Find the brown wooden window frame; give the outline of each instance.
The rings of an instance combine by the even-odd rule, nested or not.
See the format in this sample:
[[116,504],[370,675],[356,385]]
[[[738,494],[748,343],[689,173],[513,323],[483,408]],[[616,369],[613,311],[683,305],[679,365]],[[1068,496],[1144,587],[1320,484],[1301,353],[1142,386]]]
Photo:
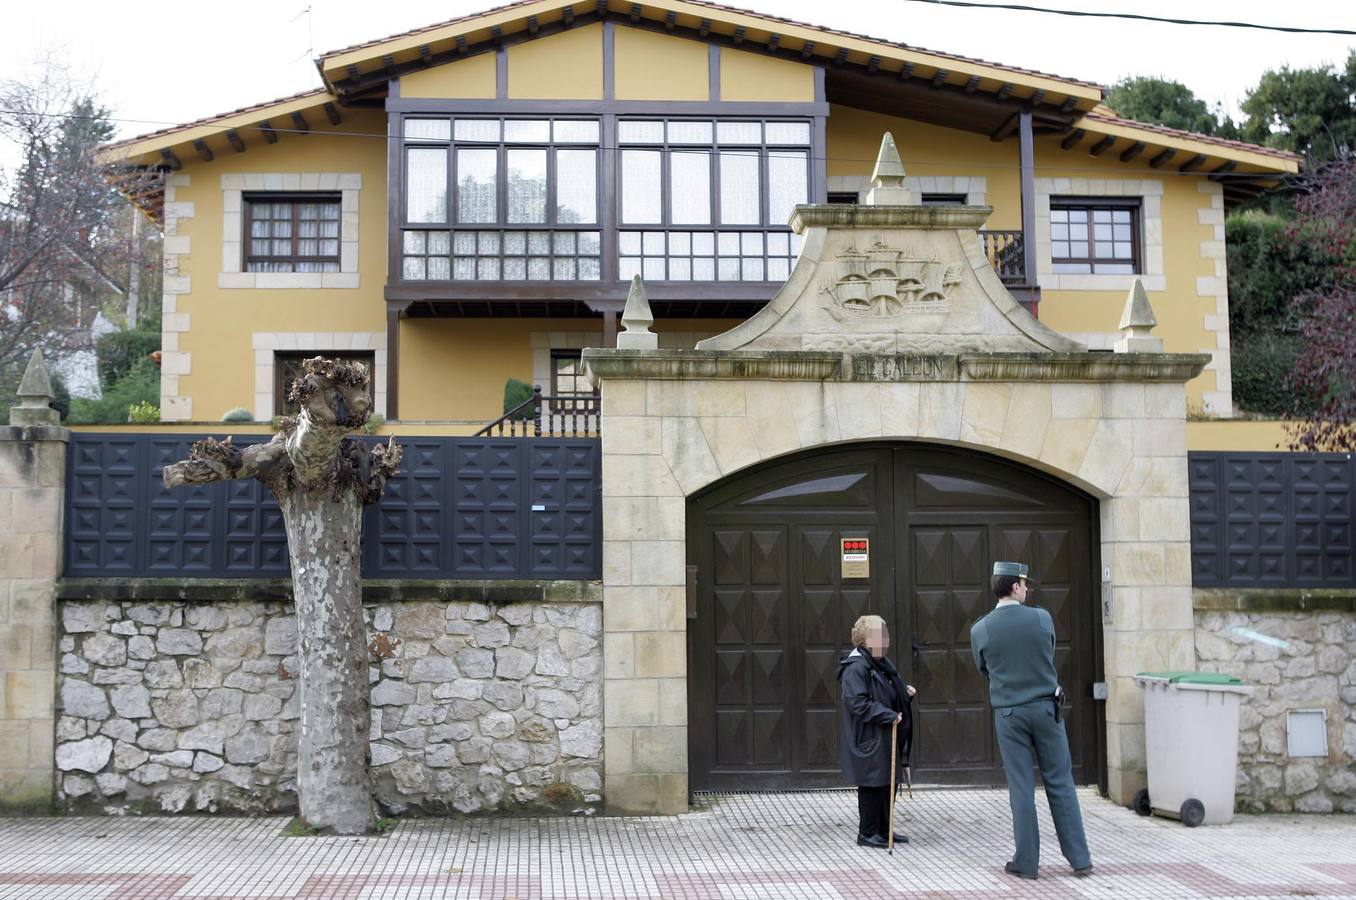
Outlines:
[[929,192],[920,194],[921,205],[928,206],[962,206],[967,204],[968,194],[956,192]]
[[[341,271],[342,233],[342,197],[339,193],[327,192],[251,192],[243,194],[242,239],[242,271],[264,274],[274,270],[251,268],[256,264],[289,264],[293,267],[285,272],[298,274],[297,263],[316,263],[323,267],[314,273],[337,272]],[[275,254],[257,255],[251,252],[256,208],[257,204],[272,204],[287,203],[292,207],[290,240],[292,253],[283,257]],[[332,255],[300,256],[297,251],[298,242],[303,239],[300,235],[300,207],[309,204],[333,204],[339,213],[335,218],[338,232],[332,239],[316,236],[315,240],[334,240],[338,251]],[[269,218],[261,220],[271,222],[284,220]],[[317,218],[316,222],[331,221]],[[270,243],[278,238],[268,237]],[[304,271],[300,274],[312,274]]]
[[[567,349],[555,348],[550,351],[550,395],[553,399],[552,406],[555,411],[567,411],[593,409],[598,396],[597,390],[583,391],[570,391],[562,392],[559,379],[558,360],[573,360],[578,365],[582,365],[582,351],[577,349]],[[582,373],[575,376],[576,379],[584,379]]]
[[[1050,203],[1051,214],[1058,210],[1081,210],[1087,213],[1087,234],[1088,254],[1084,256],[1057,256],[1054,249],[1058,242],[1055,236],[1056,224],[1052,215],[1050,223],[1051,261],[1052,267],[1064,265],[1087,265],[1088,272],[1055,272],[1062,275],[1094,274],[1137,275],[1144,273],[1142,246],[1142,202],[1139,198],[1075,197],[1053,197]],[[1094,213],[1099,211],[1128,212],[1129,216],[1131,254],[1129,258],[1123,257],[1100,257],[1095,254],[1095,232]],[[1131,266],[1130,273],[1099,271],[1099,266]],[[1060,239],[1064,242],[1075,243],[1070,239]]]
[[290,385],[286,363],[290,361],[300,361],[318,356],[362,363],[367,366],[369,375],[369,400],[373,399],[373,386],[375,382],[375,351],[328,350],[282,351],[274,351],[274,415],[296,415],[297,411],[287,400],[287,393]]

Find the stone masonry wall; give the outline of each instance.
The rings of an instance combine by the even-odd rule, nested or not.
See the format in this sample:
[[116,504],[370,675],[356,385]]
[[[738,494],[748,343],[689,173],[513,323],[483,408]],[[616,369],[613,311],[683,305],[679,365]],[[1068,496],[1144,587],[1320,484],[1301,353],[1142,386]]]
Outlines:
[[[1249,812],[1356,812],[1356,615],[1348,612],[1219,611],[1198,609],[1195,614],[1197,656],[1200,670],[1224,672],[1240,677],[1254,689],[1241,706],[1237,806]],[[1287,712],[1291,709],[1327,709],[1329,756],[1325,759],[1287,757]]]
[[[57,804],[68,811],[113,813],[203,811],[271,812],[294,811],[298,697],[294,687],[296,628],[291,603],[234,601],[214,602],[65,601],[61,604],[56,728]],[[592,810],[601,799],[601,606],[590,602],[523,602],[506,604],[414,600],[368,606],[372,691],[372,758],[376,795],[384,812],[441,814],[546,807],[568,812]]]

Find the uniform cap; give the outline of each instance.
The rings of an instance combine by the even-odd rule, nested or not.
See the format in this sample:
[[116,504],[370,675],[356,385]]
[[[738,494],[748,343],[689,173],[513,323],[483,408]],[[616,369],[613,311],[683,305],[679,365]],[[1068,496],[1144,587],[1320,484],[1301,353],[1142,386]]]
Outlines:
[[1005,561],[999,561],[994,563],[992,575],[997,576],[1009,576],[1017,578],[1025,579],[1029,578],[1029,569],[1028,565],[1022,563]]

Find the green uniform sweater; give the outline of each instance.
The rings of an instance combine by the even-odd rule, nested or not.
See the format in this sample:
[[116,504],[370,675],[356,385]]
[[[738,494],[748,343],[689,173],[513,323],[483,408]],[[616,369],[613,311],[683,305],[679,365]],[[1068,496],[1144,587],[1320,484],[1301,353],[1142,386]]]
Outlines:
[[971,647],[976,665],[989,681],[991,705],[996,708],[1016,706],[1053,697],[1058,685],[1054,663],[1055,632],[1051,616],[1043,609],[1016,604],[997,607],[971,627]]

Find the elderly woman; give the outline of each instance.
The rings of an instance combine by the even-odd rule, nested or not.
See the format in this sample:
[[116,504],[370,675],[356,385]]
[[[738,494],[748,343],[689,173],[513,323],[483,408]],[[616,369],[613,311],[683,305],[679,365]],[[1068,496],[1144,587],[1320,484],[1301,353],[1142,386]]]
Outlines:
[[[851,638],[854,649],[840,660],[838,672],[843,708],[840,726],[840,760],[844,778],[858,786],[859,822],[857,844],[881,849],[888,846],[891,770],[892,730],[897,724],[897,761],[906,765],[912,730],[909,700],[916,694],[915,688],[905,684],[885,654],[889,646],[889,634],[883,619],[875,614],[859,617],[852,629]],[[895,843],[907,843],[908,837],[896,832]]]

